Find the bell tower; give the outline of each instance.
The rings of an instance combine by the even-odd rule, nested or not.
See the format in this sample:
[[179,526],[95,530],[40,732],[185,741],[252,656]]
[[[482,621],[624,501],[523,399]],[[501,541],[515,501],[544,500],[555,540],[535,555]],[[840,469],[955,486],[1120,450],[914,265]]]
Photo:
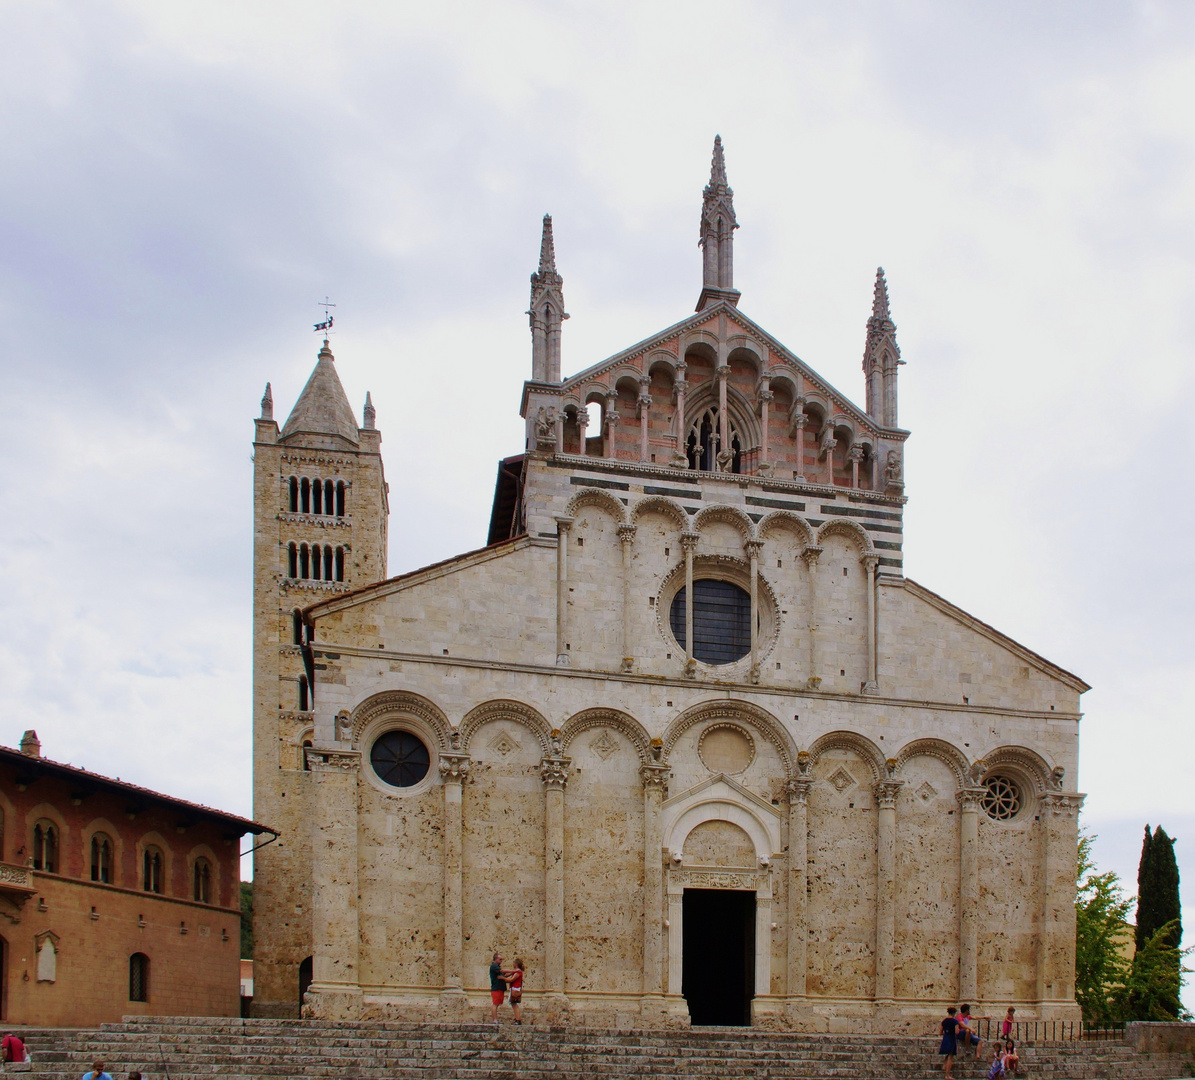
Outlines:
[[311,854],[309,805],[312,795],[305,749],[314,742],[315,649],[300,612],[315,602],[386,577],[388,498],[372,401],[367,394],[360,426],[356,420],[336,371],[334,357],[325,338],[314,369],[281,430],[273,418],[273,390],[268,383],[254,431],[254,612],[253,617],[254,813],[281,830],[279,840],[255,853],[254,874],[255,940],[255,1016],[298,1016],[301,983],[311,955]]

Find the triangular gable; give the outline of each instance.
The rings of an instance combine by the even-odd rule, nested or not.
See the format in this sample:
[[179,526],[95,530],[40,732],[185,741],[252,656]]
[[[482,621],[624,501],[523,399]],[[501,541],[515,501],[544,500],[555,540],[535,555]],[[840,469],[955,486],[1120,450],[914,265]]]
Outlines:
[[748,789],[728,774],[720,772],[693,786],[666,799],[662,804],[662,808],[669,808],[684,802],[694,802],[696,797],[707,791],[722,786],[729,788],[731,792],[740,799],[752,804],[759,810],[779,818],[783,815],[777,808]]
[[1045,674],[1061,682],[1081,694],[1091,689],[1090,685],[1076,675],[1053,663],[933,592],[910,579],[904,578],[903,587],[909,592],[932,607],[1010,652]]

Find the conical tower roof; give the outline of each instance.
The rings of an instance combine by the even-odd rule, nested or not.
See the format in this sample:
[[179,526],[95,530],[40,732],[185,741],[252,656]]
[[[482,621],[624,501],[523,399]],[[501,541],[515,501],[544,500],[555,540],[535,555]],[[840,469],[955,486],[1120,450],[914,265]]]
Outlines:
[[299,396],[281,432],[282,440],[299,433],[337,435],[357,446],[360,437],[354,414],[335,369],[334,358],[326,338],[319,353],[316,366]]

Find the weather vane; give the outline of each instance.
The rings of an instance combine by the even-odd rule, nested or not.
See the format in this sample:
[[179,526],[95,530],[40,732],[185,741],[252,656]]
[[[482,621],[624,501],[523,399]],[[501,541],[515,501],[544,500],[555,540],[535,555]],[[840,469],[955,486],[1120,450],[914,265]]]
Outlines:
[[338,305],[331,303],[326,296],[324,301],[318,302],[318,306],[324,307],[325,320],[314,325],[314,332],[323,332],[326,338],[328,333],[334,325],[334,318],[330,313],[329,309]]

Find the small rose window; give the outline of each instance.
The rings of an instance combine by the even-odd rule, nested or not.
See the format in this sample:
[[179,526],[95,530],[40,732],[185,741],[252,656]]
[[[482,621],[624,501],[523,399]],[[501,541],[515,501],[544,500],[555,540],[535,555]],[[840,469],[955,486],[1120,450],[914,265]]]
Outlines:
[[1013,819],[1019,813],[1022,803],[1020,787],[1015,781],[1005,775],[997,775],[989,778],[985,783],[985,793],[982,800],[983,809],[990,818],[1000,821]]

